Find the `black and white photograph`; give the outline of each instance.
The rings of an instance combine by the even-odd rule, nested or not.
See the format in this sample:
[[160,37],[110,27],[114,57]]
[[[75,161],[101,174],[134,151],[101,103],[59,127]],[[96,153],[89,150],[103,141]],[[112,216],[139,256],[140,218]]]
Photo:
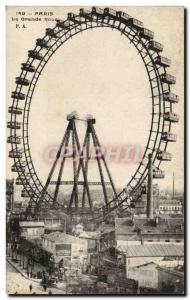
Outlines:
[[6,218],[6,294],[11,295],[71,295],[93,295],[97,296],[186,295],[185,277],[186,258],[185,243],[185,147],[185,74],[184,70],[185,36],[185,8],[181,6],[74,6],[8,6],[6,8],[6,179],[5,212]]

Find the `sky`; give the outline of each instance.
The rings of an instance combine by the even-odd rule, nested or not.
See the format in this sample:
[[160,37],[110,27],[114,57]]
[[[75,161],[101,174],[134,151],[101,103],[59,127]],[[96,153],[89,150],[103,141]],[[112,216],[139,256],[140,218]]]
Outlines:
[[[29,128],[29,138],[32,158],[39,177],[44,183],[51,167],[52,162],[49,158],[50,151],[58,147],[67,126],[66,116],[74,110],[82,118],[91,113],[96,119],[95,128],[101,144],[105,149],[136,149],[137,157],[133,160],[122,161],[108,160],[108,164],[114,181],[118,188],[125,186],[135,171],[138,165],[138,154],[145,148],[149,132],[151,119],[151,104],[150,91],[147,74],[140,57],[127,39],[118,32],[107,29],[98,28],[84,32],[75,36],[57,51],[45,68],[38,82],[31,105]],[[164,188],[171,187],[172,183],[173,171],[177,182],[175,183],[176,189],[183,190],[183,108],[184,104],[183,89],[183,9],[175,7],[122,7],[118,8],[143,21],[144,26],[155,32],[155,39],[164,45],[164,56],[171,58],[172,64],[169,72],[177,77],[177,83],[171,90],[180,96],[180,103],[173,108],[180,116],[180,123],[172,126],[172,131],[178,135],[177,143],[171,143],[167,150],[173,154],[173,160],[162,164],[161,169],[165,171],[166,176],[164,180],[154,181]],[[28,50],[33,48],[36,38],[42,37],[46,28],[54,25],[53,21],[35,22],[25,22],[27,29],[17,28],[11,18],[17,16],[18,8],[8,8],[7,17],[7,106],[11,104],[10,95],[15,88],[14,79],[20,73],[20,63],[26,60]],[[66,19],[66,15],[68,11],[78,12],[78,7],[48,8],[45,9],[49,12],[53,11],[56,18]],[[76,122],[81,144],[83,139],[86,128],[83,122]],[[65,169],[64,177],[67,181],[72,178],[71,165],[69,161]],[[91,163],[91,175],[94,180],[97,176],[97,164]],[[7,159],[7,177],[12,178],[14,174],[10,173],[11,159]],[[36,10],[28,7],[26,11],[34,16]]]

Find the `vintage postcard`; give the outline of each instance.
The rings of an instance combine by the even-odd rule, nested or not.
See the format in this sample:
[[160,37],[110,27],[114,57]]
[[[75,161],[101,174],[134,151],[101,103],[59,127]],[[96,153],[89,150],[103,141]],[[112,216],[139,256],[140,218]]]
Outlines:
[[145,295],[185,295],[185,281],[184,213],[185,209],[184,162],[184,8],[179,6],[118,7],[34,6],[6,6],[7,110],[6,239],[6,290],[9,295]]

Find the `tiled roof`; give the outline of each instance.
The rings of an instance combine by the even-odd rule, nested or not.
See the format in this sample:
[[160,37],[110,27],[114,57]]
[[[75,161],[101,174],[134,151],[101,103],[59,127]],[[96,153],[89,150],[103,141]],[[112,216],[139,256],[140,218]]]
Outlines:
[[135,228],[133,223],[131,217],[127,217],[125,218],[115,218],[115,229],[116,235],[119,235],[133,233],[134,235],[134,228]]
[[183,234],[183,229],[184,231],[183,224],[184,222],[182,217],[175,218],[167,216],[167,217],[163,216],[159,216],[158,219],[158,223],[156,224],[155,220],[151,221],[147,221],[147,217],[137,217],[135,216],[133,220],[130,218],[116,218],[115,221],[115,226],[116,236],[119,235],[125,235],[137,232],[139,228],[140,231],[141,229],[141,234],[151,233],[158,234],[162,234],[166,233],[171,234],[180,233],[178,234]]
[[176,245],[160,244],[147,244],[145,245],[136,245],[120,246],[120,250],[125,253],[129,257],[163,257],[180,256],[184,256],[184,248],[185,247]]

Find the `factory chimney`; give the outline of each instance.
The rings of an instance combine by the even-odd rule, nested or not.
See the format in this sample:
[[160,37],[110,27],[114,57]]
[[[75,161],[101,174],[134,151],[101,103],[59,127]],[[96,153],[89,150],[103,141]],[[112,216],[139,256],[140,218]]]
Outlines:
[[148,165],[148,183],[147,200],[147,219],[148,221],[153,220],[153,208],[154,210],[153,203],[153,181],[152,177],[153,179],[152,172],[152,154],[149,154],[148,157],[149,160]]

